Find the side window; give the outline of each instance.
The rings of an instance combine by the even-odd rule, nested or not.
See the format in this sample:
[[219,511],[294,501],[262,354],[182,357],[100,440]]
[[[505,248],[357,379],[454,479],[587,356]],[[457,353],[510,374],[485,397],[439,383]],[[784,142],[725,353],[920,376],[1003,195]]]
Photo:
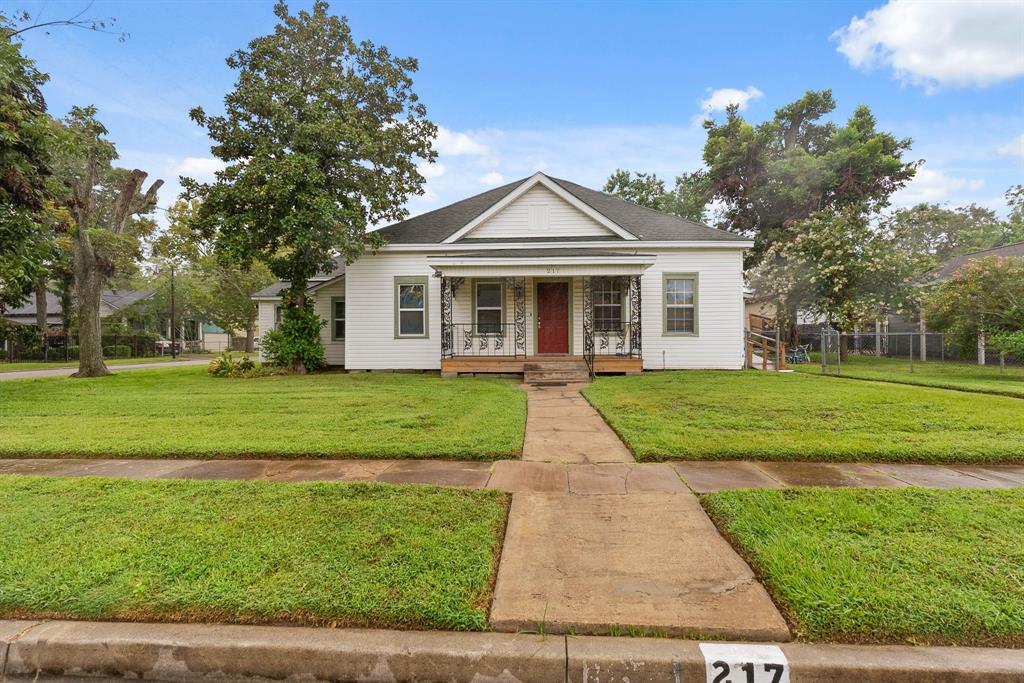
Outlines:
[[274,327],[275,329],[280,326],[283,316],[283,308],[279,305],[275,305],[274,310]]
[[474,287],[474,305],[476,329],[477,334],[500,334],[502,330],[502,324],[504,320],[503,309],[503,284],[495,282],[475,282]]
[[664,334],[669,335],[696,335],[698,331],[697,300],[698,293],[697,278],[696,274],[667,274],[664,278],[663,305],[664,311]]
[[395,336],[400,338],[411,337],[428,337],[428,293],[427,278],[412,277],[414,278],[398,277],[395,281]]
[[344,340],[345,336],[345,298],[332,298],[332,302],[331,306],[332,310],[332,319],[331,323],[332,327],[332,340]]
[[592,295],[593,299],[594,329],[598,331],[610,331],[617,332],[623,329],[623,287],[619,278],[611,277],[594,278]]

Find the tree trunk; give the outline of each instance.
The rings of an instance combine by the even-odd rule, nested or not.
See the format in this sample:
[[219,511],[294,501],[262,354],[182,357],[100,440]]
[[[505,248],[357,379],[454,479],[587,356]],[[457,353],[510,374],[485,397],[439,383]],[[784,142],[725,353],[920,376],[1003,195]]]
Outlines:
[[75,240],[75,259],[74,270],[79,332],[79,370],[71,377],[96,377],[111,375],[103,359],[101,321],[100,316],[101,295],[104,278],[97,265],[85,231],[80,231]]
[[41,335],[40,348],[43,360],[47,360],[48,337],[47,308],[47,284],[45,276],[41,276],[37,279],[35,292],[36,310],[36,324],[39,329]]
[[245,328],[246,336],[244,349],[246,353],[254,353],[254,347],[255,327],[251,321]]

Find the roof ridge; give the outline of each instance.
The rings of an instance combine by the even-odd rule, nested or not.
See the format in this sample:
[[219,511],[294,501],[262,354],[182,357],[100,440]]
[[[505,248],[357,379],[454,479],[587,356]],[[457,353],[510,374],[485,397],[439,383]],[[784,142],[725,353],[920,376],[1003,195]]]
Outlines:
[[950,261],[955,258],[961,258],[984,253],[990,251],[1011,247],[1024,245],[1024,240],[1013,242],[1007,244],[995,246],[973,252],[970,252],[951,257]]
[[[374,231],[376,232],[397,226],[410,220],[422,218],[450,208],[457,205],[474,200],[488,193],[497,191],[502,189],[520,185],[533,176],[529,176],[522,179],[487,189],[474,195],[469,196],[451,203],[414,216],[410,216],[394,223],[381,227]],[[481,210],[474,218],[482,214],[502,199],[499,198]]]

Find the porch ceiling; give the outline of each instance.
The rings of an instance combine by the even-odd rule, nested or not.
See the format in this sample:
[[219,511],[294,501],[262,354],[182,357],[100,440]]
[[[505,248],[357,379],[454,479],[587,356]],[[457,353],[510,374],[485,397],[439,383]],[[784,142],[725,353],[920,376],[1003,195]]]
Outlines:
[[428,263],[438,274],[448,277],[482,277],[499,275],[512,276],[640,275],[655,262],[655,256],[648,254],[596,251],[588,249],[512,249],[502,250],[465,252],[427,257]]

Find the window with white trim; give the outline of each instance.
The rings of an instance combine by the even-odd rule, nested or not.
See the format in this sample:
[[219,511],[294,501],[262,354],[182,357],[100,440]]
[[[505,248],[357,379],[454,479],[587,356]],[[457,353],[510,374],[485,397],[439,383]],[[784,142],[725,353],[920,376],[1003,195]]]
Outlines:
[[696,276],[666,276],[664,282],[664,299],[665,333],[670,334],[696,334],[697,327],[696,306]]
[[427,285],[425,279],[418,281],[402,281],[398,279],[395,284],[396,308],[396,337],[427,337]]
[[502,333],[503,311],[503,285],[499,282],[475,282],[474,287],[474,294],[476,333],[481,334],[498,334]]
[[595,331],[612,331],[617,332],[623,329],[623,289],[621,280],[616,277],[597,277],[593,279],[592,292],[594,327]]
[[279,327],[283,319],[283,307],[280,305],[274,305],[274,328]]

